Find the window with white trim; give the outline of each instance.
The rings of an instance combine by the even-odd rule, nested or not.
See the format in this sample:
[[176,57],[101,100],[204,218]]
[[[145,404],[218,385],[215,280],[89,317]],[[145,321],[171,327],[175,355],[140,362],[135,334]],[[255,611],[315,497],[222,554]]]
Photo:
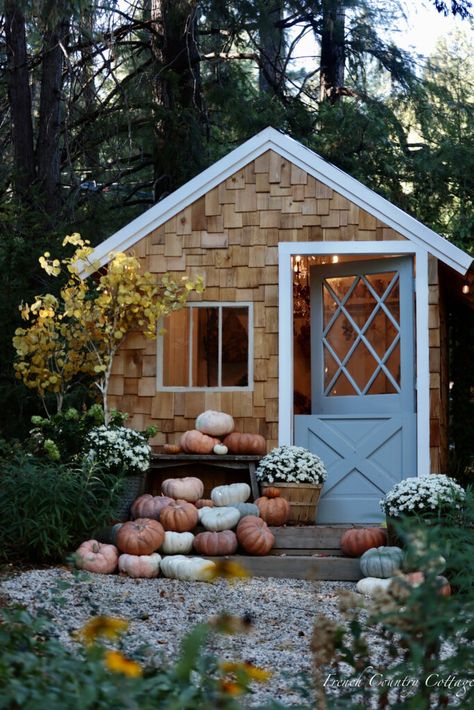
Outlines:
[[229,302],[223,303],[211,303],[202,302],[190,304],[166,317],[162,323],[163,331],[158,338],[158,369],[157,386],[158,390],[205,390],[220,391],[251,390],[253,386],[253,304]]

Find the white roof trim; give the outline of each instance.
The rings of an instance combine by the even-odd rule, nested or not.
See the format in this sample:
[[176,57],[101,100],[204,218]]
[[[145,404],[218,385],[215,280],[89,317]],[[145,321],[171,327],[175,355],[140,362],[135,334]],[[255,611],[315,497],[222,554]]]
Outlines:
[[102,265],[108,262],[110,253],[127,250],[140,240],[256,158],[269,150],[275,151],[320,181],[339,193],[460,273],[465,274],[473,262],[471,256],[346,173],[326,161],[320,156],[293,139],[272,128],[268,127],[218,161],[128,224],[97,246],[91,258],[97,260]]

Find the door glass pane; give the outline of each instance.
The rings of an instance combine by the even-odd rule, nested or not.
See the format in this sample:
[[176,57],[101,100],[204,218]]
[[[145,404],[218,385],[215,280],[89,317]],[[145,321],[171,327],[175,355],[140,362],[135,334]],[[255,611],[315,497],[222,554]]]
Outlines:
[[388,286],[392,280],[396,273],[392,271],[393,272],[371,274],[367,274],[365,277],[372,287],[381,298],[386,292]]
[[399,282],[398,278],[396,282],[393,286],[385,300],[385,302],[389,309],[392,315],[395,319],[398,324],[400,324],[400,301]]
[[378,364],[362,341],[360,342],[351,356],[346,366],[347,370],[356,383],[360,390],[362,392],[373,374]]
[[248,307],[223,307],[222,312],[222,386],[236,386],[243,387],[248,385]]
[[393,351],[387,360],[385,364],[386,367],[390,372],[396,383],[400,386],[401,382],[400,369],[400,342],[398,342]]
[[368,391],[368,394],[374,395],[387,394],[396,394],[397,391],[390,380],[383,371],[379,371],[379,372],[371,386]]
[[188,373],[189,351],[189,316],[190,312],[188,308],[184,308],[174,312],[164,320],[163,349],[163,386],[188,386],[189,372]]
[[329,352],[325,346],[324,349],[324,390],[328,390],[327,389],[339,367],[336,363],[334,359]]
[[324,309],[324,327],[325,329],[338,307],[327,285],[331,288],[340,301],[344,298],[354,282],[355,278],[353,275],[348,277],[334,278],[325,279],[323,291]]
[[377,312],[365,334],[365,336],[372,346],[380,358],[383,358],[387,350],[399,332],[395,327],[390,319],[381,308]]
[[340,312],[327,334],[327,340],[340,360],[342,360],[349,350],[356,338],[356,332],[348,320],[347,317]]
[[331,390],[328,394],[334,396],[351,396],[358,394],[354,389],[350,382],[347,378],[344,373],[341,373],[338,378]]
[[192,370],[192,386],[203,387],[213,387],[218,385],[218,307],[196,307],[191,309],[193,324],[193,331],[192,335],[193,339],[192,350],[193,355]]
[[346,309],[358,327],[362,329],[377,303],[375,299],[365,283],[360,279],[354,290],[350,296],[345,306]]

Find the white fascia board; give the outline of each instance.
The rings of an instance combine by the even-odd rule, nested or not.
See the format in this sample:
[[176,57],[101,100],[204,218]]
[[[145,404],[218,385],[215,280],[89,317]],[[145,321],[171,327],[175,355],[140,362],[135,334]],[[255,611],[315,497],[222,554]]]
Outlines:
[[127,250],[144,237],[208,192],[253,160],[269,150],[273,150],[385,223],[416,244],[426,249],[436,257],[460,273],[465,274],[473,262],[472,257],[364,185],[295,140],[269,126],[260,132],[135,219],[96,247],[92,258],[103,265],[108,261],[111,253]]

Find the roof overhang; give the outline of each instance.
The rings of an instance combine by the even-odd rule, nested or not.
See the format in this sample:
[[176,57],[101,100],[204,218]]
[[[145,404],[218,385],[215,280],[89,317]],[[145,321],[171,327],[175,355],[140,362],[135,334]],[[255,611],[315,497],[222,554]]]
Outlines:
[[466,274],[474,258],[355,179],[298,142],[269,126],[215,163],[101,243],[95,249],[92,258],[104,266],[109,260],[111,254],[128,250],[144,237],[163,224],[239,170],[268,150],[274,151],[386,224],[461,274]]

